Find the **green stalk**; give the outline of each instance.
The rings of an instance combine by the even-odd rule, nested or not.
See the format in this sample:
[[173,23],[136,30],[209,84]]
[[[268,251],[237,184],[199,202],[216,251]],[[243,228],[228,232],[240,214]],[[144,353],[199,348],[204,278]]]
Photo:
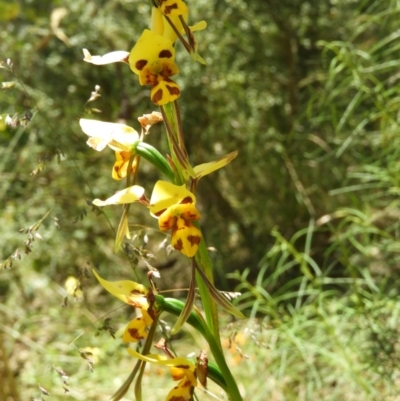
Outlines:
[[168,104],[160,107],[167,133],[167,138],[172,160],[175,166],[175,180],[177,185],[182,185],[186,181],[183,174],[181,166],[183,162],[184,155],[181,155],[178,137],[176,130],[177,125],[175,120],[175,116],[169,102]]
[[[220,349],[222,349],[220,341],[219,319],[218,315],[217,304],[211,297],[209,289],[197,271],[196,272],[196,280],[202,301],[207,323]],[[205,241],[203,234],[199,245],[199,249],[195,257],[196,263],[200,266],[211,283],[214,284],[214,281],[211,262]],[[196,226],[200,229],[197,223]]]
[[[193,311],[188,318],[187,323],[194,327],[197,331],[201,333],[209,345],[212,354],[225,382],[226,387],[222,387],[227,393],[231,401],[243,401],[235,380],[226,362],[225,357],[219,343],[216,340],[208,328],[201,316],[198,315]],[[156,295],[156,305],[162,310],[170,313],[178,317],[181,313],[185,303],[172,298],[165,298],[159,295]]]
[[[170,148],[173,158],[174,163],[176,163],[177,172],[180,180],[184,179],[185,175],[181,169],[188,165],[187,176],[191,169],[188,159],[188,157],[184,143],[184,139],[182,131],[182,126],[177,102],[171,102],[161,107],[164,120],[167,129]],[[206,320],[220,348],[221,348],[220,341],[219,323],[217,306],[214,300],[211,298],[209,290],[197,272],[196,273],[196,280],[206,317]],[[214,283],[212,267],[207,248],[203,234],[198,252],[195,257],[196,262],[200,266],[211,283]],[[199,228],[198,224],[195,225]]]
[[149,162],[168,178],[172,183],[175,183],[175,177],[173,171],[171,167],[167,161],[157,149],[150,145],[144,142],[139,142],[135,149],[137,154],[145,159]]

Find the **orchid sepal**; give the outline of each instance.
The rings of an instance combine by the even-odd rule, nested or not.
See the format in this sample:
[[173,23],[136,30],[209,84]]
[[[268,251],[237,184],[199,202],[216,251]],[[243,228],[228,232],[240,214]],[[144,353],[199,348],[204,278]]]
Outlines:
[[147,199],[144,195],[144,188],[138,185],[134,185],[117,192],[112,196],[104,201],[99,199],[95,199],[92,203],[96,206],[104,206],[116,204],[128,204],[136,202],[144,203],[143,204],[147,205],[148,203]]
[[110,52],[104,55],[100,56],[97,55],[93,56],[91,54],[87,49],[82,49],[84,54],[84,58],[83,60],[89,63],[96,65],[105,65],[113,63],[120,62],[128,63],[129,53],[130,52],[124,51],[116,51]]

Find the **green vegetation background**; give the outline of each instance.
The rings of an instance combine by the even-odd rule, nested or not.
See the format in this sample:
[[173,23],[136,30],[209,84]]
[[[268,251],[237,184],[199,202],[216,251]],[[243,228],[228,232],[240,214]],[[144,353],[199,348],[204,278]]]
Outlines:
[[[209,28],[198,34],[199,53],[209,62],[206,67],[193,63],[183,51],[178,51],[180,73],[177,79],[183,90],[180,102],[188,149],[194,164],[206,162],[237,149],[240,154],[229,166],[201,182],[198,197],[208,244],[216,249],[213,258],[219,289],[243,292],[237,301],[250,320],[233,324],[224,323],[225,347],[242,391],[248,400],[399,400],[399,215],[400,172],[399,153],[400,57],[399,0],[308,0],[188,0],[192,13],[191,21],[207,20]],[[137,117],[155,109],[149,100],[149,92],[124,65],[93,66],[83,62],[82,47],[94,54],[130,49],[148,22],[149,6],[145,0],[76,0],[69,2],[53,0],[0,1],[0,82],[0,261],[0,399],[37,400],[46,396],[41,387],[50,393],[49,399],[107,400],[127,376],[133,364],[119,338],[113,340],[107,323],[117,330],[132,314],[126,307],[106,315],[120,306],[99,288],[89,270],[95,266],[107,279],[145,277],[149,264],[161,271],[160,289],[185,288],[188,278],[185,260],[166,252],[164,238],[155,230],[156,224],[138,207],[131,207],[134,238],[117,256],[113,251],[114,233],[121,211],[118,207],[95,211],[87,201],[107,197],[123,185],[111,180],[112,152],[98,153],[89,148],[77,122],[82,117],[124,122],[138,129]],[[145,374],[147,400],[163,400],[172,384],[166,372],[152,368]],[[194,333],[188,332],[173,343],[184,354],[204,347]],[[144,162],[138,180],[150,191],[157,172]],[[165,152],[167,147],[160,126],[152,131],[149,141]],[[65,288],[66,280],[71,276],[79,280],[80,288]],[[96,84],[102,97],[87,103]],[[93,373],[82,349],[95,361]],[[199,389],[199,399],[213,399]],[[7,113],[16,127],[5,124]],[[185,297],[185,291],[174,291],[172,295]],[[133,392],[124,399],[133,400]]]

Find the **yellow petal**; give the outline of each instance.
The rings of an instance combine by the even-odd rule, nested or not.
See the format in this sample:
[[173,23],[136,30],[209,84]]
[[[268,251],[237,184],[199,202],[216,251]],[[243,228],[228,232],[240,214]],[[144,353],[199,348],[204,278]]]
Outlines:
[[127,213],[124,212],[121,217],[121,219],[119,223],[116,235],[114,247],[114,252],[116,253],[119,251],[125,237],[129,239],[131,238],[129,228],[128,221],[128,217]]
[[163,35],[164,29],[164,19],[160,7],[152,7],[151,22],[151,31],[159,35]]
[[213,162],[205,163],[194,167],[195,177],[196,179],[200,179],[200,178],[213,172],[227,165],[228,164],[237,156],[238,152],[234,151]]
[[192,32],[198,31],[206,29],[207,25],[207,22],[203,20],[194,25],[189,27]]
[[115,152],[116,160],[114,164],[112,174],[112,178],[116,180],[120,180],[126,177],[127,173],[127,169],[129,164],[130,158],[133,154],[131,152],[127,152],[123,151],[125,152]]
[[196,199],[194,194],[187,190],[184,185],[180,186],[175,185],[169,182],[159,180],[155,185],[153,191],[150,201],[150,205],[149,208],[152,215],[156,217],[162,212],[172,205],[178,204],[182,202],[196,204]]
[[122,190],[117,192],[111,197],[104,201],[99,199],[95,199],[92,203],[97,206],[103,206],[115,204],[126,204],[135,202],[139,201],[143,199],[144,193],[144,188],[136,185],[135,185]]
[[96,150],[101,151],[107,145],[116,151],[130,151],[139,139],[139,135],[135,129],[123,124],[104,122],[96,120],[86,119],[80,119],[79,123],[84,133],[90,137],[87,144]]
[[186,377],[180,381],[179,384],[170,391],[166,398],[166,401],[188,401],[192,399],[193,391],[193,387],[190,380]]
[[91,137],[86,141],[87,145],[95,150],[100,151],[101,151],[108,145],[109,141],[108,139],[99,137]]
[[144,318],[143,317],[140,317],[133,319],[127,326],[123,335],[123,341],[126,342],[136,342],[141,340],[147,338],[148,333],[147,330],[147,325]]
[[[166,80],[170,77],[177,74],[179,71],[179,69],[172,58],[161,58],[148,63],[144,60],[142,60],[143,66],[139,73],[139,83],[142,85],[151,85],[155,86],[164,79]],[[167,53],[167,57],[169,57],[169,53]],[[141,68],[142,64],[138,67]],[[172,82],[176,85],[172,80]]]
[[176,381],[180,380],[184,377],[186,376],[185,371],[184,369],[176,367],[170,367],[170,373],[174,381]]
[[133,356],[141,360],[146,362],[164,366],[169,367],[176,367],[185,370],[185,376],[189,379],[192,386],[197,386],[197,380],[194,373],[195,371],[195,365],[185,358],[181,357],[173,358],[168,360],[164,355],[160,355],[154,354],[143,355],[128,347],[128,352]]
[[180,89],[178,85],[170,79],[166,78],[164,79],[158,79],[158,83],[152,87],[151,92],[151,99],[154,104],[161,106],[174,101],[180,97]]
[[175,213],[178,213],[180,217],[181,217],[185,220],[192,221],[198,220],[202,217],[201,216],[199,212],[195,206],[191,203],[183,203],[185,204],[180,204],[175,206]]
[[161,231],[167,231],[174,227],[176,225],[177,217],[171,214],[169,211],[172,208],[168,208],[164,213],[162,213],[158,221],[159,227]]
[[128,62],[129,52],[123,51],[116,51],[108,53],[102,56],[92,56],[88,50],[87,49],[83,49],[84,57],[84,61],[97,65],[104,65],[117,62]]
[[135,307],[146,308],[148,307],[146,296],[148,291],[145,286],[132,281],[125,280],[112,282],[105,280],[93,269],[93,272],[97,279],[104,288],[113,295],[122,301]]
[[[142,314],[142,318],[143,316],[144,320],[148,326],[153,322],[153,320],[147,311],[148,307],[148,304],[144,304],[141,308]],[[147,299],[146,300],[147,302]]]
[[129,55],[129,64],[132,71],[139,75],[142,70],[147,66],[149,68],[155,63],[159,62],[160,59],[171,60],[173,61],[175,57],[175,50],[172,42],[168,39],[151,31],[146,29],[144,31]]
[[177,204],[173,205],[165,210],[160,216],[158,221],[160,230],[162,231],[166,231],[174,227],[177,223],[177,217],[181,217],[185,220],[191,221],[198,220],[202,217],[201,216],[196,207],[191,203],[186,203],[182,204]]
[[201,239],[201,231],[190,222],[180,217],[177,218],[177,223],[173,229],[171,237],[171,245],[177,250],[183,254],[189,257],[193,257],[197,252]]

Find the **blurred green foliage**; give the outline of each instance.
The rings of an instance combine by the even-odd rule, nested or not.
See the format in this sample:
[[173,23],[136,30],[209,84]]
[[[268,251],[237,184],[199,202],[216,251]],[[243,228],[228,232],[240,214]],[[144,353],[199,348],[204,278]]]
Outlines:
[[[241,360],[235,375],[256,401],[265,399],[265,389],[257,384],[257,371],[266,372],[265,359],[270,365],[268,388],[272,400],[322,399],[326,400],[357,399],[390,400],[397,395],[395,379],[398,374],[398,321],[400,150],[399,127],[400,4],[398,0],[259,0],[189,1],[192,12],[191,22],[207,19],[208,29],[198,33],[199,53],[209,62],[207,67],[192,63],[184,52],[178,52],[179,83],[184,90],[180,102],[188,149],[194,166],[238,149],[240,155],[227,168],[201,180],[198,197],[208,244],[218,250],[212,253],[220,289],[242,291],[241,306],[258,322],[248,343],[249,361]],[[0,324],[11,361],[24,396],[39,397],[37,383],[44,383],[61,397],[63,384],[49,373],[52,365],[69,364],[75,388],[71,393],[75,400],[84,394],[100,401],[114,383],[106,383],[112,363],[113,377],[123,376],[131,365],[122,348],[104,333],[94,337],[100,322],[94,323],[110,310],[109,300],[84,273],[91,266],[97,266],[110,278],[144,276],[150,263],[162,271],[162,288],[187,286],[186,265],[176,254],[167,255],[161,235],[154,230],[155,222],[135,206],[131,211],[137,235],[121,254],[113,254],[113,239],[121,212],[119,208],[94,209],[87,201],[108,196],[122,185],[111,181],[112,152],[98,154],[84,144],[86,140],[76,121],[87,115],[107,121],[122,120],[137,129],[136,117],[154,110],[147,87],[140,87],[135,76],[122,64],[98,67],[83,63],[82,47],[97,55],[114,50],[129,50],[147,23],[150,4],[143,0],[76,0],[67,4],[57,0],[0,1],[0,82],[0,182],[1,226],[0,257],[6,270],[0,271],[0,307],[6,319]],[[78,347],[100,347],[107,356],[92,376],[71,342],[77,337]],[[79,277],[85,298],[61,308],[68,294],[63,285],[68,276]],[[157,174],[145,161],[138,179],[149,192]],[[158,126],[148,140],[164,152],[166,144]],[[102,97],[87,103],[97,84]],[[39,228],[32,226],[50,212]],[[117,314],[117,326],[127,317]],[[14,121],[6,124],[6,114]]]

